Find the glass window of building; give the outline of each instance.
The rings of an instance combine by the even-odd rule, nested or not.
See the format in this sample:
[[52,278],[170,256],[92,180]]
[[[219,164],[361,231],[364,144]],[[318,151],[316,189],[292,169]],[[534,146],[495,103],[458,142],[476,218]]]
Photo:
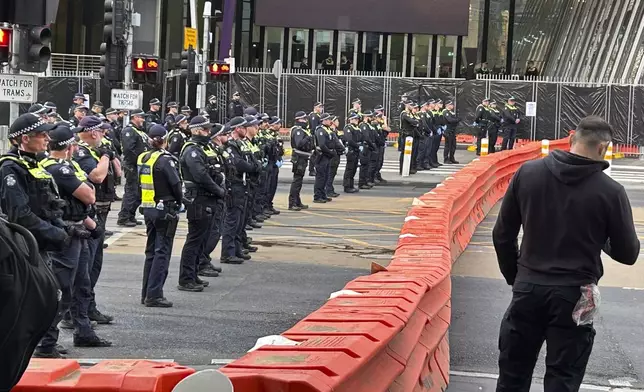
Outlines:
[[355,61],[354,58],[357,54],[356,49],[358,38],[357,32],[339,32],[337,60],[337,68],[341,71],[350,71],[355,69],[354,65]]
[[313,57],[311,64],[315,64],[315,69],[335,70],[335,62],[333,58],[332,47],[333,31],[317,30],[316,29],[314,37],[314,46]]
[[501,74],[506,73],[507,44],[509,21],[509,0],[495,0],[490,2],[490,16],[488,38],[487,59],[488,67],[493,74]]
[[436,76],[443,78],[449,78],[454,76],[455,56],[457,37],[455,36],[438,36],[438,42],[437,46],[438,50],[437,57],[437,69]]
[[283,50],[284,40],[284,29],[275,27],[267,27],[265,30],[265,37],[264,68],[271,68],[276,60],[281,59]]
[[382,56],[383,38],[382,34],[376,33],[363,33],[363,37],[362,50],[360,54],[361,58],[360,65],[357,69],[363,71],[384,71],[384,67],[381,60]]
[[468,35],[463,38],[462,53],[461,52],[462,58],[460,76],[457,72],[456,76],[464,77],[469,74],[469,77],[474,77],[475,67],[480,66],[479,62],[481,57],[482,37],[484,13],[484,0],[471,0],[469,14],[469,20]]
[[289,38],[290,42],[289,51],[289,63],[292,68],[310,69],[310,59],[307,58],[309,38],[309,30],[303,29],[291,29]]
[[413,43],[412,47],[413,49],[412,56],[413,62],[412,73],[411,77],[425,77],[429,76],[428,68],[431,63],[429,60],[430,52],[431,36],[427,35],[415,34],[413,36]]
[[405,34],[391,34],[389,37],[389,43],[388,47],[389,53],[389,60],[387,70],[389,72],[398,72],[402,73],[404,70],[405,50],[406,36]]

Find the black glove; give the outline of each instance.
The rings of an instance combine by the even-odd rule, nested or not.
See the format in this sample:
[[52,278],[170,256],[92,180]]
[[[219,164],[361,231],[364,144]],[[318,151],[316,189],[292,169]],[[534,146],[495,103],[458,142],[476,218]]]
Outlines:
[[101,155],[101,157],[104,156],[108,156],[108,157],[110,161],[114,159],[115,158],[115,154],[113,150],[109,148],[101,148],[98,150]]
[[97,225],[96,226],[93,230],[89,230],[90,235],[92,239],[98,239],[102,237],[105,233],[105,231],[101,226]]
[[70,225],[65,228],[66,231],[69,236],[72,237],[83,239],[88,239],[91,237],[91,233],[86,228],[76,225]]
[[225,188],[221,187],[217,187],[217,191],[216,196],[220,199],[224,199],[226,196],[226,192]]

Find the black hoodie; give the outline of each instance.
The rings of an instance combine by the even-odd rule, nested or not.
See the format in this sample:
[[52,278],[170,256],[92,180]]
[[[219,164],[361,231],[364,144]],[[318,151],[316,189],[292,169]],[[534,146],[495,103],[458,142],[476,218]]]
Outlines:
[[[493,240],[500,268],[509,285],[517,281],[545,285],[575,286],[598,282],[604,273],[600,256],[602,249],[615,260],[631,266],[638,258],[640,245],[634,226],[631,207],[624,188],[602,171],[609,166],[606,161],[595,161],[572,153],[556,150],[545,158],[524,163],[514,176],[505,195],[493,233]],[[517,237],[523,225],[523,236],[519,253]]]

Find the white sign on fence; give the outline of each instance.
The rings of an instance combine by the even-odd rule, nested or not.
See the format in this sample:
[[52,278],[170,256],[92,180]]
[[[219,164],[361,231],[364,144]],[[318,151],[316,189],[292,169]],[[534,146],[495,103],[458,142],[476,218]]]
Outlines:
[[37,92],[38,90],[37,77],[33,75],[5,74],[0,74],[0,102],[21,103],[34,103],[37,99]]
[[537,103],[535,102],[526,102],[526,111],[525,115],[528,117],[536,117],[537,109]]
[[110,106],[115,109],[124,110],[134,110],[142,108],[143,100],[143,92],[140,90],[131,90],[111,89],[111,101]]

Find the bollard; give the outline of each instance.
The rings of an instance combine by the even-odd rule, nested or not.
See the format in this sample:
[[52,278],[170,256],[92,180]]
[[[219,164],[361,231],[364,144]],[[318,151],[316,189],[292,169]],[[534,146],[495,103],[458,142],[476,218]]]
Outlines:
[[639,160],[644,160],[644,146],[640,147],[639,148]]
[[604,173],[608,175],[609,176],[611,176],[612,171],[611,170],[613,154],[613,144],[614,143],[610,142],[606,151],[604,159],[608,162],[609,166],[608,168],[604,170]]
[[481,147],[480,154],[481,156],[485,156],[488,155],[489,149],[488,150],[489,142],[488,138],[482,138],[481,141]]
[[412,155],[413,138],[411,137],[406,137],[405,141],[404,152],[403,162],[402,175],[404,177],[408,177],[410,172]]
[[542,140],[541,151],[541,156],[542,158],[547,156],[548,154],[549,156],[549,144],[550,144],[548,139],[544,139]]

